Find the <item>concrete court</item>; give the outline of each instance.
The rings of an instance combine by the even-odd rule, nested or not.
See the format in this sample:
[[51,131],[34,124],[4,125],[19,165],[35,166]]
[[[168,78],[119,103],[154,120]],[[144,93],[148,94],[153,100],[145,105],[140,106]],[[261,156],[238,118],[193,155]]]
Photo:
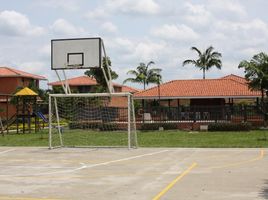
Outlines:
[[203,200],[263,200],[268,199],[268,156],[266,156],[268,149],[201,149],[167,148],[141,148],[132,150],[124,149],[74,149],[66,148],[50,150],[46,148],[11,147],[0,147],[0,200],[55,200],[59,199],[90,200],[116,199],[121,200],[133,199],[144,200],[160,199],[171,200],[190,200],[194,199]]

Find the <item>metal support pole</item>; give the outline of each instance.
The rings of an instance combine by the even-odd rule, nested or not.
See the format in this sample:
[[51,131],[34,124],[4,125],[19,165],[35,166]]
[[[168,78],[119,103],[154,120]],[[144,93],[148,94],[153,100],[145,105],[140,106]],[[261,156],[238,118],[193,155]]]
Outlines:
[[133,134],[135,142],[135,147],[138,148],[137,131],[136,133],[136,121],[135,114],[134,101],[132,96],[131,100],[132,116],[133,114],[132,118],[133,122],[132,120],[133,126]]
[[23,105],[22,110],[22,115],[23,129],[23,135],[25,132],[25,101],[23,96],[22,99],[23,103],[22,107]]
[[9,104],[8,106],[9,102],[9,96],[6,96],[6,123],[7,121],[6,126],[7,135],[9,132],[9,127],[8,123],[9,119]]
[[[105,61],[107,67],[108,75],[109,80],[108,81],[106,80],[109,90],[110,93],[113,93],[114,91],[114,89],[112,83],[112,79],[111,72],[108,62],[105,48],[103,40],[101,40],[102,47],[104,55]],[[103,74],[104,72],[106,77],[106,73],[104,69]],[[106,78],[107,80],[107,77]]]
[[130,142],[131,140],[130,135],[131,137],[130,133],[131,129],[131,123],[130,125],[131,121],[130,119],[131,115],[131,112],[130,107],[131,109],[130,100],[130,95],[128,95],[128,149],[132,148],[131,147],[131,142]]
[[1,116],[0,117],[0,123],[1,133],[3,137],[4,135],[4,128],[2,123]]
[[49,94],[49,149],[52,149],[52,111],[51,102],[52,104],[51,100],[51,96]]
[[63,73],[65,81],[65,86],[67,93],[71,94],[70,86],[69,85],[65,71],[63,69]]
[[58,111],[57,100],[54,96],[55,109],[57,121],[57,127],[59,135],[60,141],[60,145],[63,146],[62,135],[60,125],[60,121]]
[[63,82],[60,77],[57,70],[55,70],[57,76],[62,85],[63,91],[64,89],[65,94],[68,94],[67,88],[65,87]]

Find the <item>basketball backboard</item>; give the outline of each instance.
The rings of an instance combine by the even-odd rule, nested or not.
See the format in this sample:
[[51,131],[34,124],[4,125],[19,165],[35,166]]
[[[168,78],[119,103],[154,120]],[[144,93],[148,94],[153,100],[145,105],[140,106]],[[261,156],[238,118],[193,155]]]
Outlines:
[[102,42],[101,38],[75,38],[71,39],[57,39],[51,40],[51,66],[52,70],[69,69],[87,69],[92,68],[101,67],[102,57]]

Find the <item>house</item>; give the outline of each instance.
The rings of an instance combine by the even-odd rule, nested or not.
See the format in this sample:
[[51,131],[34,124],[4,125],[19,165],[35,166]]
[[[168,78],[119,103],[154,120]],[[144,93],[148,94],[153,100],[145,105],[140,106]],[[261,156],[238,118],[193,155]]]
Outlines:
[[[67,80],[67,81],[70,87],[71,91],[75,91],[78,93],[94,93],[96,90],[96,86],[98,85],[97,81],[93,78],[88,76],[78,76],[80,77],[76,77],[68,79]],[[115,92],[129,92],[133,94],[140,91],[140,90],[127,86],[115,83],[113,83],[113,85]],[[116,98],[112,98],[109,105],[113,107],[127,107],[127,99],[123,97],[118,97]],[[48,85],[52,86],[53,89],[56,89],[58,86],[58,88],[62,86],[62,82],[58,81],[54,82],[48,83]]]
[[[96,87],[98,84],[94,78],[87,76],[78,76],[80,77],[76,77],[68,79],[67,80],[67,81],[72,91],[76,91],[79,93],[91,93],[95,92]],[[117,84],[118,83],[113,83],[113,85],[115,92],[126,92],[135,93],[141,91],[139,90],[128,86]],[[63,84],[59,81],[54,82],[49,83],[47,84],[51,86],[54,88],[63,86],[61,85]]]
[[1,118],[5,118],[3,119],[9,118],[15,114],[16,110],[15,106],[10,104],[11,95],[15,93],[16,89],[19,87],[26,87],[30,85],[28,84],[33,84],[37,87],[39,87],[39,81],[41,80],[45,80],[47,79],[43,76],[37,75],[26,72],[12,68],[8,67],[0,67],[0,110],[3,110],[0,113]]
[[[251,117],[258,117],[262,118],[262,116],[256,109],[261,95],[261,91],[253,91],[248,88],[247,81],[242,77],[232,74],[216,79],[201,79],[179,80],[173,80],[140,92],[134,93],[134,98],[143,102],[143,113],[149,113],[157,119],[178,121],[179,120],[229,120],[234,119],[234,116],[240,116],[239,121],[248,120],[250,116],[245,116],[252,112]],[[235,107],[235,105],[239,105],[241,107]],[[251,110],[244,111],[246,108]],[[245,107],[246,105],[252,105],[247,107]]]
[[246,81],[244,78],[234,75],[230,75],[217,79],[202,79],[180,80],[173,80],[163,84],[151,88],[137,93],[135,95],[135,99],[157,100],[160,99],[161,105],[177,106],[178,105],[192,105],[190,106],[199,105],[207,106],[218,105],[223,105],[233,103],[234,100],[240,100],[245,99],[256,100],[261,97],[261,91],[253,91],[249,89]]

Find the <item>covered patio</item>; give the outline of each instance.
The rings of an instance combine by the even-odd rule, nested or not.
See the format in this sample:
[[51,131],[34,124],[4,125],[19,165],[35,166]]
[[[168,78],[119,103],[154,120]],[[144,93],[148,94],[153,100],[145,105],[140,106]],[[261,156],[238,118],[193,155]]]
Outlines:
[[228,122],[253,122],[259,123],[263,122],[264,118],[259,106],[259,100],[262,94],[258,91],[253,91],[249,89],[246,81],[244,78],[234,75],[230,75],[217,79],[203,79],[181,80],[174,80],[137,93],[133,97],[141,104],[140,108],[137,113],[137,117],[138,121],[147,121],[174,122],[178,121],[187,122],[217,122],[221,121]]

